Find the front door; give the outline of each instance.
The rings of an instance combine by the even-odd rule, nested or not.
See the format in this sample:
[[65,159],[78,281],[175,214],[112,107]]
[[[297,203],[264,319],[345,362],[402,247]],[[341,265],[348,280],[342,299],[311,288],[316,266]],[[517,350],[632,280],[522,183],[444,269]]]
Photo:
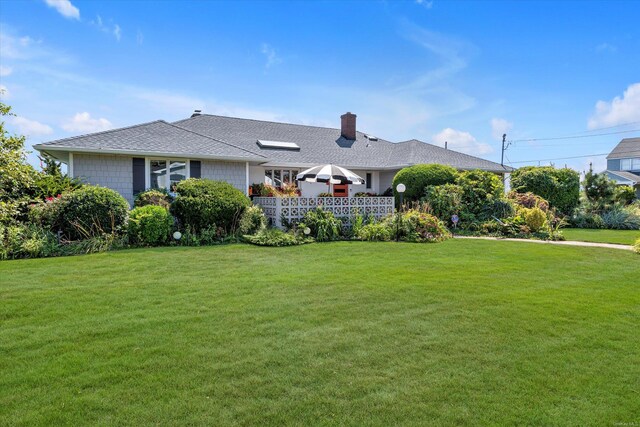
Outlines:
[[348,184],[334,184],[333,187],[333,196],[336,197],[347,197],[348,195]]

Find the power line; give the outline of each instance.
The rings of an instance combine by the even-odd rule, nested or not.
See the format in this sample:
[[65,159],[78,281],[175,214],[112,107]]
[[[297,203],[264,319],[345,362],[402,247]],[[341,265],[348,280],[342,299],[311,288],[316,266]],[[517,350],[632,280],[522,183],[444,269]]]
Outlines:
[[[601,156],[605,156],[611,153],[599,153],[597,154],[592,154],[576,156],[572,156],[555,158],[544,159],[540,159],[521,161],[510,162],[510,164],[532,163],[535,162],[542,162],[558,160],[570,159],[581,158]],[[614,153],[617,155],[622,154],[626,154],[637,153],[637,149],[632,151],[618,152]]]
[[530,142],[541,141],[560,140],[573,139],[586,138],[590,138],[594,137],[612,135],[625,133],[636,132],[640,132],[640,129],[634,129],[630,130],[621,131],[605,133],[586,135],[578,135],[558,137],[540,138],[535,138],[514,140],[508,141],[512,143],[519,142]]

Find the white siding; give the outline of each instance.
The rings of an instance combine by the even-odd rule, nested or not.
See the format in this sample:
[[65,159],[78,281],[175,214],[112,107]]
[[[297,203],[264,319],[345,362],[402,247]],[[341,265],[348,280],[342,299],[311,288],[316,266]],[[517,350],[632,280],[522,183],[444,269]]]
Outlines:
[[396,174],[398,171],[396,170],[392,170],[394,171],[382,171],[380,172],[379,183],[380,193],[384,192],[387,189],[392,186],[393,179]]

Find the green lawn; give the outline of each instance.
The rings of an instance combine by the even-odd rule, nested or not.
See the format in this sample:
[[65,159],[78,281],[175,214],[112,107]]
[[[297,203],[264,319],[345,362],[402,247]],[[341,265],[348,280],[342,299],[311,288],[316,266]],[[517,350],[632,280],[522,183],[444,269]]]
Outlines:
[[567,240],[605,243],[632,245],[640,236],[640,231],[636,230],[616,230],[594,229],[587,229],[565,228],[561,230]]
[[482,240],[451,240],[441,244],[339,242],[287,248],[263,248],[244,245],[136,250],[65,258],[0,262],[0,425],[331,425],[633,425],[640,421],[640,256],[627,251]]

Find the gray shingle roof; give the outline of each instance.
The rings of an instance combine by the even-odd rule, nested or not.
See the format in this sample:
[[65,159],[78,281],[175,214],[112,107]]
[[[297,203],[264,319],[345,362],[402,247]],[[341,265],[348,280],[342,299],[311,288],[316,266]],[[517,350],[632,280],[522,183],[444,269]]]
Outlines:
[[627,158],[640,157],[640,137],[636,137],[634,138],[626,138],[621,140],[618,144],[611,152],[607,157],[607,159],[614,159]]
[[[372,139],[357,131],[355,140],[348,140],[341,136],[340,129],[283,123],[209,115],[200,115],[170,123],[161,120],[123,128],[53,141],[34,146],[39,150],[52,150],[76,152],[129,153],[141,155],[172,155],[196,158],[214,158],[244,160],[282,166],[291,165],[300,166],[330,163],[353,169],[398,169],[409,165],[421,163],[437,163],[450,165],[459,169],[481,169],[498,172],[513,170],[508,167],[480,158],[450,150],[416,140],[396,143],[381,139]],[[287,150],[259,147],[258,140],[293,142],[299,146],[300,150]]]
[[197,153],[200,157],[266,161],[265,157],[258,153],[238,147],[216,139],[187,130],[161,120],[133,126],[79,136],[52,141],[34,146],[39,150],[49,150],[77,152],[124,153],[155,155],[192,156]]
[[623,180],[627,180],[632,182],[635,184],[640,183],[640,175],[635,174],[631,172],[623,171],[616,171],[606,170],[605,172],[609,174],[617,176],[623,179]]

